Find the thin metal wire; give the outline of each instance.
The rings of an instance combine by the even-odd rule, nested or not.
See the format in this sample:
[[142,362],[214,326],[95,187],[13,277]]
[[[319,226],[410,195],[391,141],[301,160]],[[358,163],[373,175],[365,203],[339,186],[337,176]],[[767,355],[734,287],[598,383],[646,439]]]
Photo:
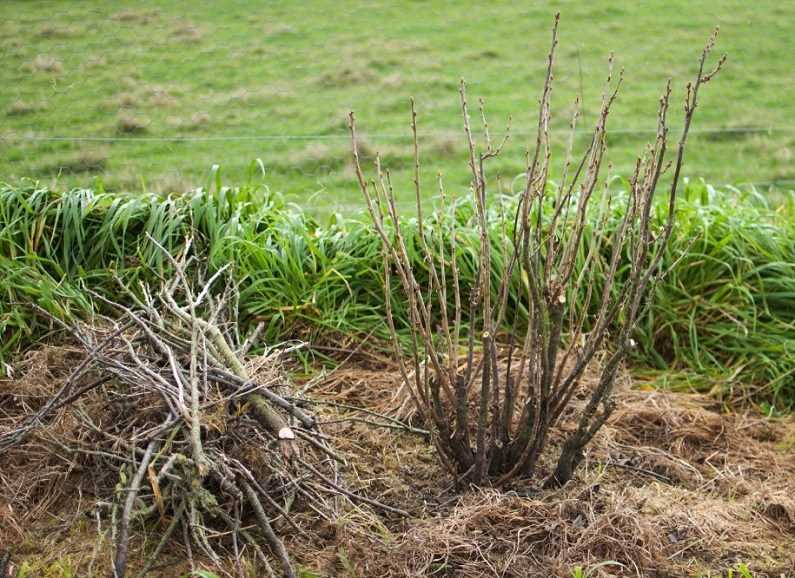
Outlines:
[[[15,135],[0,135],[0,139],[32,142],[41,141],[102,142],[217,142],[240,141],[301,141],[346,140],[350,138],[348,134],[284,134],[199,136],[191,135],[124,137],[116,136],[81,136]],[[755,134],[790,133],[795,132],[795,125],[779,127],[715,127],[690,130],[691,134]],[[412,135],[390,134],[366,134],[367,140],[410,140]],[[611,129],[610,134],[656,134],[656,129],[650,128]],[[440,136],[449,136],[459,131],[452,130],[418,133],[419,138],[426,138]],[[526,136],[536,134],[531,131],[512,131],[512,135]],[[568,129],[551,129],[551,132],[564,132],[568,133]],[[576,131],[581,134],[591,134],[591,130]]]

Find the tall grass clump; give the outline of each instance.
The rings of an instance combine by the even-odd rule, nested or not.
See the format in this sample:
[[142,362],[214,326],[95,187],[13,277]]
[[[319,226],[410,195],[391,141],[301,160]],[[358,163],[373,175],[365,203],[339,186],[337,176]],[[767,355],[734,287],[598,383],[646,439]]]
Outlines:
[[[684,386],[720,390],[731,395],[767,397],[790,409],[795,403],[795,213],[791,202],[772,209],[760,194],[752,190],[744,192],[730,188],[719,190],[704,183],[692,183],[688,188],[678,216],[678,230],[664,258],[670,271],[667,280],[658,286],[636,337],[641,344],[640,361],[662,371],[658,376]],[[684,371],[670,375],[671,368]]]
[[[0,186],[0,365],[5,373],[14,354],[59,328],[50,320],[90,316],[96,309],[88,289],[123,303],[127,296],[118,283],[156,283],[171,271],[151,239],[177,253],[188,235],[194,238],[193,252],[213,270],[230,263],[240,291],[240,331],[247,332],[262,324],[268,342],[297,338],[311,341],[345,334],[355,341],[371,334],[384,341],[390,337],[384,323],[382,243],[369,225],[354,218],[322,224],[263,187],[217,188],[176,196],[109,193],[79,189],[56,192],[31,181]],[[752,396],[784,408],[795,406],[795,232],[795,202],[770,207],[758,193],[689,182],[679,202],[676,225],[661,264],[668,274],[656,287],[634,335],[637,346],[630,357],[636,372],[675,385]],[[462,291],[469,291],[476,275],[476,248],[480,244],[473,201],[461,195],[423,218],[425,230],[448,240],[454,229],[457,235],[457,262]],[[495,277],[504,267],[498,219],[516,208],[516,197],[496,197],[486,216],[495,249],[492,262]],[[418,220],[408,218],[400,224],[420,284],[427,284],[428,273],[418,242]],[[510,299],[506,315],[520,327],[526,323],[527,311]],[[405,326],[409,316],[404,304],[392,304],[397,326]],[[626,182],[616,178],[610,186],[618,196],[626,189]],[[622,209],[617,207],[606,225],[617,225]],[[616,284],[624,283],[621,269]],[[407,334],[399,336],[408,347]]]
[[[253,421],[244,412],[255,407],[251,398],[234,412],[235,429],[223,427],[223,415],[203,409],[215,403],[214,398],[194,398],[192,383],[183,387],[199,404],[200,412],[212,420],[211,427],[196,427],[194,403],[187,403],[187,412],[180,410],[175,435],[153,428],[166,415],[151,400],[162,399],[163,390],[140,371],[154,372],[167,380],[166,399],[174,402],[174,385],[192,374],[191,365],[199,367],[199,375],[207,374],[212,380],[202,395],[221,396],[219,408],[228,400],[228,394],[240,385],[240,381],[229,381],[233,389],[227,389],[219,379],[228,379],[229,373],[218,373],[215,365],[202,368],[208,361],[207,356],[191,363],[193,344],[216,338],[199,319],[216,319],[224,339],[234,346],[240,343],[238,331],[247,333],[260,325],[277,339],[297,337],[312,340],[326,336],[332,331],[348,333],[353,340],[373,331],[383,338],[389,337],[383,326],[384,311],[381,242],[367,225],[355,220],[344,222],[338,220],[322,225],[263,189],[246,188],[202,190],[181,197],[147,196],[143,204],[132,204],[125,235],[114,234],[115,242],[102,243],[101,234],[119,213],[107,210],[117,202],[121,205],[133,200],[131,196],[81,190],[58,192],[24,182],[20,185],[0,186],[0,218],[0,260],[5,268],[0,273],[0,320],[4,324],[0,341],[5,347],[13,334],[18,339],[5,350],[9,356],[38,339],[47,339],[51,319],[42,310],[57,318],[69,316],[89,317],[97,307],[102,307],[103,299],[91,300],[98,294],[121,305],[128,296],[115,279],[129,280],[127,288],[133,290],[135,280],[156,288],[165,276],[165,285],[174,286],[175,275],[167,261],[159,268],[157,259],[147,262],[147,250],[152,244],[152,231],[164,232],[160,239],[170,239],[178,258],[186,257],[192,264],[183,278],[193,281],[196,287],[204,287],[210,271],[216,272],[225,265],[230,265],[233,278],[201,301],[200,316],[188,323],[172,305],[169,314],[181,317],[170,321],[181,333],[159,333],[163,310],[157,307],[142,321],[154,330],[152,338],[139,328],[131,328],[121,319],[115,329],[107,324],[108,319],[94,325],[78,323],[80,330],[72,343],[85,338],[84,348],[91,365],[80,364],[77,370],[101,371],[100,379],[86,381],[88,389],[99,386],[90,396],[77,399],[66,386],[77,381],[56,380],[52,385],[52,395],[38,387],[28,393],[42,401],[34,416],[30,414],[23,389],[35,383],[23,377],[16,382],[0,379],[0,390],[21,402],[2,408],[3,420],[7,425],[3,441],[18,439],[16,426],[43,428],[24,444],[16,447],[13,454],[6,452],[12,464],[22,468],[17,489],[32,491],[17,491],[15,512],[24,514],[29,501],[42,493],[35,490],[43,484],[49,489],[55,468],[43,468],[30,461],[29,448],[37,446],[65,428],[69,439],[84,442],[67,449],[75,457],[67,462],[62,461],[63,452],[56,446],[58,462],[71,472],[76,464],[90,474],[93,493],[104,502],[118,505],[106,542],[117,546],[115,553],[117,569],[127,549],[120,547],[136,528],[163,530],[163,539],[147,548],[146,567],[161,561],[158,557],[174,540],[201,549],[207,542],[221,554],[226,553],[233,533],[242,527],[234,519],[240,505],[250,513],[264,510],[266,515],[244,520],[245,535],[237,543],[248,540],[255,544],[278,543],[266,528],[270,505],[256,503],[264,498],[289,501],[289,496],[260,494],[262,488],[252,486],[254,496],[243,486],[244,493],[229,491],[230,485],[219,486],[214,472],[203,481],[193,463],[202,464],[201,454],[210,459],[212,468],[221,463],[219,450],[231,449],[239,459],[233,467],[248,467],[246,459],[266,450],[271,464],[266,475],[279,482],[279,468],[285,458],[290,459],[290,473],[303,466],[282,453],[281,447],[289,443],[285,437],[275,440],[254,435]],[[676,226],[663,260],[668,275],[658,286],[642,324],[634,334],[638,344],[634,358],[636,370],[648,365],[675,368],[684,373],[699,375],[704,382],[725,383],[724,375],[734,375],[734,382],[752,384],[757,395],[770,397],[774,389],[763,387],[771,381],[765,372],[770,371],[781,399],[791,398],[794,390],[788,361],[794,352],[792,318],[795,302],[790,286],[795,261],[793,255],[795,216],[791,205],[771,208],[752,191],[716,190],[701,183],[691,183],[685,190],[679,206]],[[456,231],[459,250],[456,261],[463,289],[469,291],[475,278],[476,250],[481,240],[477,230],[477,213],[472,198],[463,196],[426,215],[422,225],[427,234],[450,241],[452,231]],[[732,292],[747,295],[748,318],[738,318],[737,326],[747,329],[734,335],[733,346],[746,353],[742,359],[734,357],[727,339],[710,337],[716,297],[704,297],[732,283]],[[153,462],[157,468],[175,451],[188,456],[199,454],[198,461],[175,462],[174,476],[158,477],[161,491],[171,524],[162,525],[148,479],[142,475]],[[501,195],[486,212],[487,230],[495,248],[493,263],[496,276],[503,270],[505,261],[499,240],[503,235],[499,219],[517,208],[517,198]],[[420,284],[427,287],[428,277],[419,246],[419,220],[406,220],[400,224]],[[704,260],[698,253],[719,255],[723,265],[707,276],[712,284],[695,285],[683,297],[680,285],[690,283],[691,270]],[[65,233],[63,215],[64,207],[78,206],[84,202],[79,219],[69,220],[69,236],[80,228],[82,240],[65,253],[75,258],[65,258],[63,248]],[[265,392],[272,388],[279,395],[284,387],[268,388],[268,383],[283,384],[282,373],[270,371],[271,363],[259,363],[257,377]],[[178,369],[176,375],[162,365],[163,349],[153,349],[155,340],[163,338],[177,355]],[[464,515],[452,520],[459,525],[469,523],[469,515],[480,516],[484,510],[495,511],[495,503],[478,501]],[[521,328],[526,326],[527,312],[510,298],[506,314]],[[55,360],[54,374],[65,376],[75,370],[74,355]],[[698,344],[692,345],[689,331],[666,326],[663,316],[690,325]],[[239,448],[224,437],[227,431],[238,431],[245,426],[244,446]],[[61,407],[66,395],[70,398],[65,421],[41,409]],[[609,434],[633,437],[633,429],[643,425],[636,422],[623,430],[619,419]],[[396,325],[408,323],[407,312],[396,299],[393,311]],[[305,477],[300,470],[290,478],[315,489],[321,488],[311,474]],[[41,360],[40,356],[33,356],[18,365],[10,361],[11,368],[21,368],[22,373]],[[610,184],[617,199],[623,199],[626,184],[617,179]],[[165,445],[150,452],[150,434],[168,438]],[[609,230],[620,221],[622,210],[617,206],[606,222]],[[182,524],[190,528],[198,518],[197,534],[172,534]],[[559,505],[554,503],[534,514],[542,525],[544,515],[554,511]],[[113,436],[98,435],[95,424],[112,425]],[[497,331],[501,348],[508,329],[514,329],[510,323]],[[706,437],[717,432],[723,425],[711,423],[703,433]],[[664,218],[665,207],[653,207],[655,223]],[[84,248],[99,247],[92,258],[76,249],[80,244]],[[277,536],[287,537],[288,525],[273,526]],[[287,300],[280,293],[293,290],[290,299],[297,307],[281,305]],[[574,295],[570,302],[584,308],[586,302],[581,295]],[[778,264],[755,273],[755,263],[772,263]],[[179,288],[175,303],[185,303],[186,290]],[[767,366],[763,363],[765,356],[779,360],[781,364]],[[410,337],[404,332],[397,337],[410,349]],[[193,240],[191,252],[186,251],[182,240],[187,237]],[[702,366],[693,364],[693,350],[702,356]],[[524,281],[519,277],[511,287],[511,293],[522,287]],[[195,499],[199,518],[185,504]],[[715,444],[707,444],[697,454],[706,456]],[[674,313],[668,295],[679,295]],[[305,462],[311,459],[303,447],[298,457]],[[275,483],[264,489],[279,492],[283,484]],[[747,419],[735,422],[734,430],[745,428]],[[312,466],[319,470],[332,462],[323,457],[323,463]],[[134,537],[130,554],[141,551]],[[682,412],[677,410],[668,417],[681,421]],[[614,509],[602,518],[607,525],[611,522]],[[767,247],[767,252],[748,252],[753,247]],[[223,488],[223,501],[211,498]],[[120,434],[127,441],[121,448],[116,441]],[[590,239],[591,222],[586,225],[585,239]],[[392,276],[389,283],[396,288],[400,280]],[[235,295],[247,291],[246,295],[234,304]],[[60,489],[68,492],[75,484],[65,484]],[[235,311],[241,315],[240,324],[234,323]],[[515,517],[515,510],[509,506],[506,515]],[[629,531],[637,527],[633,520],[624,516],[630,522]],[[475,540],[468,550],[474,552],[479,545]],[[151,364],[149,370],[137,364],[141,361]],[[19,204],[37,199],[22,210]],[[80,276],[84,273],[93,283],[85,283]],[[125,457],[133,454],[137,456],[134,464]],[[81,424],[92,427],[85,436]],[[439,531],[439,526],[429,528],[429,535]],[[396,573],[401,571],[401,561],[396,559]],[[620,272],[615,284],[625,283]],[[242,475],[236,481],[245,485],[246,476]],[[728,436],[741,442],[751,438]],[[14,471],[8,470],[4,474],[12,480]],[[139,305],[130,311],[136,314],[142,312]],[[213,508],[207,517],[202,512],[204,508]],[[674,337],[680,352],[673,352]],[[776,505],[781,501],[774,495],[771,503]],[[420,565],[433,561],[430,554]],[[162,292],[154,294],[170,302]],[[604,282],[596,276],[595,283],[600,286]],[[701,409],[683,415],[698,415]],[[113,547],[108,547],[109,556],[114,556]],[[329,505],[338,504],[335,495]],[[13,425],[15,412],[20,421]],[[710,350],[703,349],[708,340]],[[88,390],[81,387],[77,395]],[[322,502],[311,502],[320,508]],[[563,497],[570,501],[572,493]],[[244,451],[249,445],[253,452]],[[764,454],[756,462],[764,461]]]
[[96,310],[89,289],[124,303],[127,298],[121,286],[155,283],[172,272],[160,246],[173,254],[183,249],[186,238],[195,238],[192,250],[213,271],[228,264],[239,280],[240,306],[244,324],[263,325],[269,342],[295,336],[314,339],[326,331],[353,333],[375,327],[381,306],[374,297],[379,281],[376,239],[357,223],[323,228],[313,219],[264,189],[255,187],[201,189],[187,195],[127,194],[96,192],[82,188],[58,193],[31,182],[0,186],[0,329],[0,361],[6,362],[10,354],[31,343],[53,328],[51,320],[90,315]]

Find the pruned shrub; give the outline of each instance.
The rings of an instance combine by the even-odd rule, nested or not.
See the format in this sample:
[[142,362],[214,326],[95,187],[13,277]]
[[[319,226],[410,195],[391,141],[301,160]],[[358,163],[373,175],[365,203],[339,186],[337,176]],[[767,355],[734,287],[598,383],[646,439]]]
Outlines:
[[[458,477],[472,483],[505,482],[518,476],[532,477],[549,442],[551,432],[564,414],[574,412],[574,428],[563,435],[555,463],[546,477],[546,486],[568,482],[583,457],[583,450],[614,410],[613,390],[616,377],[632,343],[632,335],[650,292],[664,273],[660,265],[675,222],[676,203],[687,138],[700,90],[720,69],[726,57],[721,57],[712,71],[705,68],[717,36],[713,33],[701,55],[697,75],[686,87],[683,127],[672,161],[668,161],[670,79],[659,100],[656,137],[637,160],[627,195],[613,195],[601,174],[606,148],[608,118],[624,76],[613,74],[612,58],[591,140],[579,160],[572,160],[572,145],[568,148],[559,184],[550,187],[550,99],[559,19],[556,15],[539,109],[537,135],[528,158],[524,187],[512,214],[500,213],[495,227],[493,182],[487,168],[508,141],[508,134],[498,143],[492,140],[481,100],[482,142],[475,142],[464,81],[460,86],[460,101],[468,149],[476,227],[480,241],[472,255],[477,273],[468,295],[461,290],[457,233],[422,227],[420,163],[415,106],[411,105],[418,229],[415,238],[405,237],[390,175],[376,157],[376,176],[368,181],[361,168],[354,113],[349,116],[357,178],[384,252],[386,316],[404,383],[421,418],[432,425],[433,440],[442,462]],[[408,353],[407,357],[392,312],[391,272],[396,273],[408,311]],[[664,172],[672,171],[661,218],[655,219],[657,186]],[[580,383],[586,368],[601,353],[599,379],[588,389]],[[526,311],[526,326],[521,328],[505,317],[507,311]],[[623,203],[618,226],[606,226],[618,203]],[[414,250],[422,253],[422,268],[412,256]],[[576,111],[571,123],[572,137],[579,117]],[[625,282],[616,283],[620,270]],[[502,258],[499,268],[491,260]],[[441,199],[445,199],[440,176]]]

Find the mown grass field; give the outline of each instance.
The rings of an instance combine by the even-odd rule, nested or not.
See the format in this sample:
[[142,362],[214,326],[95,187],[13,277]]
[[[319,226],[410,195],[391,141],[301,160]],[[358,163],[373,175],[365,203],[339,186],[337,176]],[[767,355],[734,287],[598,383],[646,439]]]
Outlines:
[[[704,93],[689,149],[685,175],[718,184],[754,183],[792,189],[795,178],[795,77],[789,55],[795,31],[795,4],[789,2],[720,0],[699,5],[681,0],[629,6],[606,1],[541,3],[377,2],[278,2],[256,6],[243,0],[205,3],[6,1],[0,5],[0,83],[0,175],[4,181],[27,175],[66,186],[94,186],[98,176],[107,190],[181,191],[205,183],[212,164],[221,164],[226,183],[245,181],[253,159],[262,158],[269,186],[316,213],[361,207],[349,165],[345,114],[355,108],[368,152],[383,152],[399,187],[411,179],[408,96],[417,98],[428,183],[437,169],[444,172],[449,184],[468,184],[456,86],[461,76],[470,83],[470,101],[485,97],[493,130],[503,125],[508,114],[513,113],[514,143],[496,165],[506,189],[523,167],[523,155],[535,118],[553,10],[563,13],[554,97],[554,140],[562,146],[574,96],[581,91],[585,99],[583,128],[593,123],[609,50],[626,70],[626,83],[612,119],[611,158],[616,173],[628,174],[634,158],[650,135],[621,132],[653,127],[658,96],[668,75],[675,79],[675,114],[703,43],[714,24],[722,27],[719,49],[729,54],[729,62],[717,85]],[[54,137],[102,137],[108,140],[45,140]]]

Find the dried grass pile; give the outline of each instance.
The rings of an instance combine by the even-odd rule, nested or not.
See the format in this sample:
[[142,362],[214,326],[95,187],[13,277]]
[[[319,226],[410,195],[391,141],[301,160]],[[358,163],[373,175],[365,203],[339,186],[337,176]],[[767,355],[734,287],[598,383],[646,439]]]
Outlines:
[[[337,369],[288,388],[285,373],[291,367],[276,354],[251,359],[243,366],[250,376],[248,388],[224,384],[212,366],[199,365],[198,375],[206,374],[208,393],[201,408],[203,450],[212,465],[206,477],[198,477],[191,465],[190,419],[173,438],[171,455],[184,454],[186,462],[174,464],[159,486],[164,505],[162,514],[147,467],[131,515],[129,569],[139,572],[176,519],[182,519],[148,575],[182,576],[193,567],[210,569],[224,576],[264,576],[276,553],[242,487],[247,483],[256,493],[269,524],[288,552],[297,575],[320,576],[570,577],[577,567],[591,570],[590,576],[716,576],[742,561],[758,576],[792,576],[795,568],[795,422],[791,419],[772,420],[746,413],[728,414],[709,397],[630,389],[625,378],[617,392],[618,409],[588,449],[580,476],[562,489],[545,490],[523,479],[501,488],[474,489],[457,485],[444,473],[420,423],[400,418],[406,394],[397,395],[400,373],[368,352],[357,352]],[[51,570],[68,559],[79,576],[107,576],[116,551],[114,547],[128,489],[147,444],[145,433],[157,422],[159,394],[116,375],[56,411],[22,443],[3,456],[1,466],[0,543],[11,547],[15,561],[40,560],[38,575],[69,575]],[[0,433],[18,429],[20,417],[40,411],[85,358],[84,346],[40,349],[17,363],[17,378],[1,384]],[[266,389],[315,421],[312,429],[280,409],[300,445],[300,453],[287,459],[278,437],[247,411],[245,395]],[[120,345],[132,344],[136,352],[146,351],[140,332],[130,326],[108,343],[75,385],[80,390],[108,373],[100,358],[130,359]],[[187,504],[178,516],[179,498],[200,494],[216,501],[199,509],[198,524],[191,523]],[[118,330],[107,323],[90,338],[99,343]],[[575,422],[565,418],[551,443],[560,443]],[[155,452],[155,480],[168,460]],[[149,349],[147,355],[160,359],[161,376],[169,374],[168,364]],[[233,481],[242,491],[227,490],[225,479]],[[583,388],[593,387],[594,375],[586,375]],[[215,318],[218,327],[227,327],[221,313]],[[124,484],[118,470],[124,465],[128,472]],[[585,403],[586,390],[574,402]],[[149,518],[138,515],[149,507]]]
[[[355,437],[358,450],[357,471],[370,481],[375,495],[398,495],[412,515],[411,522],[387,532],[369,534],[368,540],[341,532],[331,548],[338,565],[326,568],[324,575],[336,575],[341,557],[361,576],[569,577],[576,568],[592,569],[591,576],[666,576],[671,577],[720,575],[740,563],[748,564],[756,576],[795,576],[795,444],[795,420],[772,420],[746,413],[728,414],[710,397],[630,389],[626,379],[617,394],[618,409],[586,455],[581,476],[561,490],[545,490],[521,481],[506,487],[457,492],[449,478],[434,475],[434,461],[425,444],[418,441],[387,439],[350,424],[335,432],[335,438]],[[367,383],[361,380],[372,373],[348,368],[339,380],[330,380],[325,395],[346,394],[356,382],[364,389],[359,400],[366,400]],[[565,421],[552,443],[559,443],[575,422]],[[372,377],[380,382],[399,382],[396,371]]]

